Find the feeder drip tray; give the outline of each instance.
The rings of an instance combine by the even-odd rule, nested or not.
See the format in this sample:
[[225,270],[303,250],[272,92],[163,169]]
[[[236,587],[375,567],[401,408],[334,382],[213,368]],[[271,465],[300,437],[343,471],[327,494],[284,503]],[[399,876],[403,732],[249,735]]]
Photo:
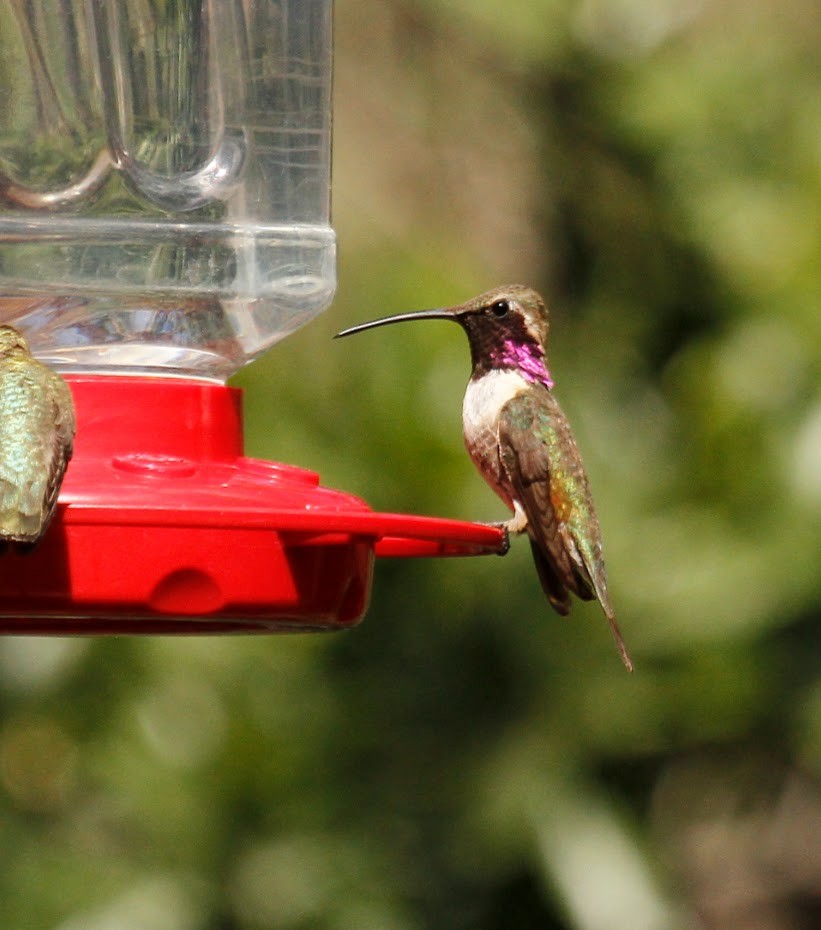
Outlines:
[[320,486],[315,472],[243,456],[240,390],[198,381],[110,376],[68,376],[77,411],[77,437],[54,519],[36,551],[21,556],[12,552],[0,558],[0,632],[21,634],[198,633],[278,632],[340,629],[356,624],[367,610],[375,556],[451,556],[499,553],[503,543],[501,530],[483,525],[419,516],[373,512],[362,499]]

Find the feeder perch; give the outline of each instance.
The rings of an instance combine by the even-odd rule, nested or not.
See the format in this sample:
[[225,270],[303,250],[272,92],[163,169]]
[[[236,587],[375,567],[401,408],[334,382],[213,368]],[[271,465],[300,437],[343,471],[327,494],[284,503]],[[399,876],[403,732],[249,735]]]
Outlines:
[[190,6],[198,21],[180,26],[162,6],[100,0],[60,7],[71,28],[42,0],[0,11],[0,44],[7,60],[21,62],[3,94],[0,121],[0,322],[20,328],[38,357],[63,373],[73,392],[78,432],[54,520],[35,553],[0,558],[0,633],[221,633],[335,629],[356,624],[367,608],[375,556],[477,555],[502,550],[502,531],[487,526],[411,515],[377,513],[352,495],[322,487],[313,471],[243,456],[241,392],[223,384],[228,376],[327,308],[335,289],[335,238],[329,219],[331,8],[329,0],[267,0]]

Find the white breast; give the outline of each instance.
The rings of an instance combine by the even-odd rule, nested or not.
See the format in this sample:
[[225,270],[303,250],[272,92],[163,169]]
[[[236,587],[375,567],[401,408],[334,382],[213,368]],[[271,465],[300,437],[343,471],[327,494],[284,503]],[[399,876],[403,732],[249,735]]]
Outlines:
[[463,401],[463,427],[466,441],[470,447],[485,434],[488,429],[495,431],[500,411],[505,404],[528,386],[524,378],[515,371],[507,370],[489,371],[478,379],[469,381]]

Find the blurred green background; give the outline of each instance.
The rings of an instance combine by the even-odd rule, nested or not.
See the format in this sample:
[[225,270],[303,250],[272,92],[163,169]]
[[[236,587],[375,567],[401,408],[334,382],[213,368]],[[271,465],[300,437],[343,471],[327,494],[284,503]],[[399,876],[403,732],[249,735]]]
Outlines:
[[336,10],[334,220],[340,243],[338,298],[332,309],[236,378],[246,392],[248,453],[317,469],[325,484],[358,493],[375,508],[485,521],[506,516],[462,450],[460,408],[470,358],[459,330],[434,324],[392,329],[333,344],[335,330],[378,315],[456,302],[498,283],[520,281],[542,289],[552,309],[551,371],[584,455],[602,522],[612,594],[638,671],[625,674],[599,609],[582,604],[565,620],[548,610],[522,540],[507,558],[379,562],[370,612],[360,628],[341,634],[260,639],[0,640],[0,928],[74,930],[811,930],[821,925],[821,419],[819,6],[811,0],[594,0],[513,4],[495,0],[357,0]]

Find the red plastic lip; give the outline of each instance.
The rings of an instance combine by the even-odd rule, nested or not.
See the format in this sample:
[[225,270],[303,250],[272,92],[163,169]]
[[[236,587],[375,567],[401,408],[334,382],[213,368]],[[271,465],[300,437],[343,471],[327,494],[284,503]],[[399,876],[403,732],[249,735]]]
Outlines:
[[293,546],[327,545],[332,537],[337,545],[341,539],[358,537],[373,540],[376,556],[383,557],[472,556],[499,553],[501,531],[493,526],[425,516],[367,511],[349,513],[325,510],[279,510],[274,514],[259,511],[235,512],[212,512],[193,509],[177,512],[150,507],[129,509],[77,504],[65,508],[62,521],[65,526],[77,525],[112,524],[112,515],[116,513],[116,523],[147,526],[197,527],[205,521],[214,529],[241,526],[247,528],[272,529],[286,536]]
[[168,379],[70,376],[79,421],[75,452],[64,482],[55,519],[35,553],[25,556],[10,554],[0,561],[0,633],[67,633],[256,632],[345,628],[359,621],[368,605],[375,556],[440,556],[485,554],[502,551],[503,535],[499,528],[432,517],[373,512],[358,497],[321,487],[315,472],[243,456],[240,392],[216,384]]

